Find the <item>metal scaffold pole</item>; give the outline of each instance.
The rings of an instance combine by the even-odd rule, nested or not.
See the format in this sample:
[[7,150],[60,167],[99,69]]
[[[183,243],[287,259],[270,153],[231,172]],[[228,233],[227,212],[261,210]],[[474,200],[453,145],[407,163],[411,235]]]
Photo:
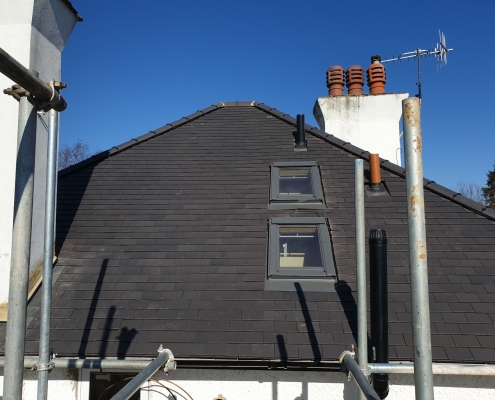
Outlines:
[[158,350],[159,356],[147,366],[127,384],[115,395],[113,396],[111,400],[129,400],[135,392],[139,390],[142,385],[160,369],[165,365],[165,372],[171,371],[176,369],[176,364],[172,352],[168,349],[164,349],[161,345]]
[[[355,159],[355,203],[356,225],[356,235],[355,239],[356,245],[356,265],[357,269],[356,273],[357,287],[357,304],[358,346],[357,350],[359,367],[366,378],[370,375],[368,365],[368,346],[367,342],[368,338],[367,325],[366,264],[365,235],[365,219],[364,196],[364,181],[363,160]],[[366,400],[365,395],[361,389],[359,392],[359,400]]]
[[425,215],[423,180],[422,151],[422,140],[420,118],[420,103],[418,98],[409,98],[402,101],[406,176],[408,221],[409,253],[411,281],[412,321],[414,373],[416,400],[434,400],[430,322],[428,280]]
[[345,364],[352,375],[355,381],[358,386],[360,395],[365,400],[380,400],[380,398],[375,391],[371,385],[367,377],[363,374],[362,369],[356,362],[353,357],[353,353],[348,351],[344,351],[340,357],[340,364]]
[[9,288],[8,317],[6,331],[4,382],[3,400],[18,400],[22,398],[22,391],[24,360],[27,302],[30,256],[34,175],[36,140],[36,126],[37,112],[27,96],[22,96],[19,103],[18,138],[14,203],[14,213],[11,262]]
[[38,377],[38,400],[46,400],[48,389],[48,373],[54,366],[50,358],[50,327],[51,315],[52,285],[53,254],[54,238],[55,216],[55,195],[56,191],[57,169],[58,127],[59,113],[53,109],[49,111],[47,163],[47,174],[44,235],[43,274],[41,318],[39,356],[39,361],[37,365]]
[[50,111],[50,126],[48,150],[48,166],[44,257],[42,321],[40,344],[40,360],[37,368],[40,373],[39,398],[46,400],[47,374],[52,367],[49,358],[49,340],[51,297],[51,273],[53,253],[55,206],[58,124],[58,111],[63,111],[68,105],[58,91],[66,86],[62,82],[52,81],[48,84],[39,79],[38,73],[27,69],[0,47],[0,72],[18,84],[2,91],[19,101],[18,144],[16,164],[16,174],[14,204],[14,213],[6,336],[5,353],[4,386],[3,400],[18,400],[22,398],[23,372],[26,327],[27,299],[28,291],[32,225],[37,112],[39,110]]
[[[58,111],[62,111],[66,109],[67,103],[57,91],[38,78],[38,75],[31,72],[1,48],[0,49],[0,72],[15,82],[30,93],[32,95],[39,101],[49,103],[50,107]],[[9,94],[6,89],[4,93]]]

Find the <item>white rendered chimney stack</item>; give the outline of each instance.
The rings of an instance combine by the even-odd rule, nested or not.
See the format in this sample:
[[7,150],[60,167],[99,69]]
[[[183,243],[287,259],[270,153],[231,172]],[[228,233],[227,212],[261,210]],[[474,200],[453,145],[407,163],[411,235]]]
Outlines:
[[[400,135],[399,121],[402,113],[402,100],[409,97],[409,93],[384,93],[385,69],[379,62],[378,56],[372,56],[372,64],[368,70],[368,85],[375,94],[350,94],[346,95],[340,94],[318,98],[314,106],[313,114],[321,130],[338,138],[372,153],[379,153],[381,157],[401,166]],[[332,91],[333,82],[327,82],[328,88]],[[383,93],[376,93],[382,89]],[[331,76],[330,71],[326,76]],[[379,68],[383,68],[382,72]]]

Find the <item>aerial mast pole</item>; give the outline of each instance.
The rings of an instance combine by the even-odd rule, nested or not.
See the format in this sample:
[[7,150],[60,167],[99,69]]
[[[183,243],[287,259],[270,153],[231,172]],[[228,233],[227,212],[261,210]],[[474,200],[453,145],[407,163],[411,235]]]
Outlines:
[[417,58],[418,80],[416,84],[418,88],[418,93],[416,96],[419,100],[421,107],[422,97],[421,83],[420,68],[420,61],[421,57],[429,56],[433,56],[437,58],[437,61],[441,68],[442,66],[447,64],[447,52],[455,50],[452,48],[447,48],[445,35],[439,31],[439,35],[440,41],[434,49],[425,50],[418,47],[415,51],[402,53],[397,57],[395,57],[381,61],[382,63],[400,61],[405,60],[403,59]]

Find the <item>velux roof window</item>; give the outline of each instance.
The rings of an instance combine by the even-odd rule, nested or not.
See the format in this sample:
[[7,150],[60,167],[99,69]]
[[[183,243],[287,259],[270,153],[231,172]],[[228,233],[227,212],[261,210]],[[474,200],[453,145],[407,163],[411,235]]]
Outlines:
[[331,249],[329,233],[325,218],[274,218],[270,219],[269,236],[269,252],[268,279],[298,279],[302,278],[317,279],[325,278],[330,279],[335,278],[335,269]]
[[270,208],[324,208],[323,194],[318,166],[315,162],[283,162],[271,163]]

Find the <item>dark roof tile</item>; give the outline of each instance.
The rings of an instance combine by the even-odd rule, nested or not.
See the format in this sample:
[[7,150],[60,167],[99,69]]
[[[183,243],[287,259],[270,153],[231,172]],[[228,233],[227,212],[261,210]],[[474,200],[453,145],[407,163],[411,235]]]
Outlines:
[[469,361],[473,361],[474,359],[473,355],[470,350],[469,348],[451,347],[446,347],[444,348],[447,354],[448,359],[452,362],[455,361],[459,362],[462,361],[464,362]]
[[[368,152],[307,125],[309,152],[295,155],[292,144],[295,119],[271,107],[255,102],[233,102],[214,105],[107,151],[59,174],[57,250],[61,272],[54,287],[53,324],[59,355],[73,356],[83,347],[86,356],[98,356],[103,335],[111,328],[112,338],[107,348],[107,356],[117,356],[120,328],[137,329],[129,350],[130,357],[155,355],[159,343],[166,341],[178,357],[237,357],[267,359],[279,358],[333,361],[356,340],[356,294],[307,292],[303,300],[294,292],[265,291],[267,224],[269,216],[294,216],[294,211],[267,210],[270,162],[291,160],[295,157],[319,162],[328,209],[316,213],[328,218],[339,276],[355,291],[353,176],[353,158],[367,158]],[[482,356],[479,350],[493,349],[495,288],[493,273],[495,229],[494,214],[428,179],[424,180],[428,240],[433,356],[436,361],[473,362],[495,362],[492,351]],[[412,359],[410,279],[405,202],[404,169],[381,159],[382,175],[392,196],[366,199],[367,227],[385,226],[389,239],[389,316],[391,359]],[[28,329],[29,338],[37,338],[38,318],[34,318]],[[84,345],[79,342],[89,322],[93,328]],[[315,212],[298,210],[296,215],[313,216]],[[108,317],[108,309],[117,307],[112,319]],[[253,140],[253,134],[263,140]]]

